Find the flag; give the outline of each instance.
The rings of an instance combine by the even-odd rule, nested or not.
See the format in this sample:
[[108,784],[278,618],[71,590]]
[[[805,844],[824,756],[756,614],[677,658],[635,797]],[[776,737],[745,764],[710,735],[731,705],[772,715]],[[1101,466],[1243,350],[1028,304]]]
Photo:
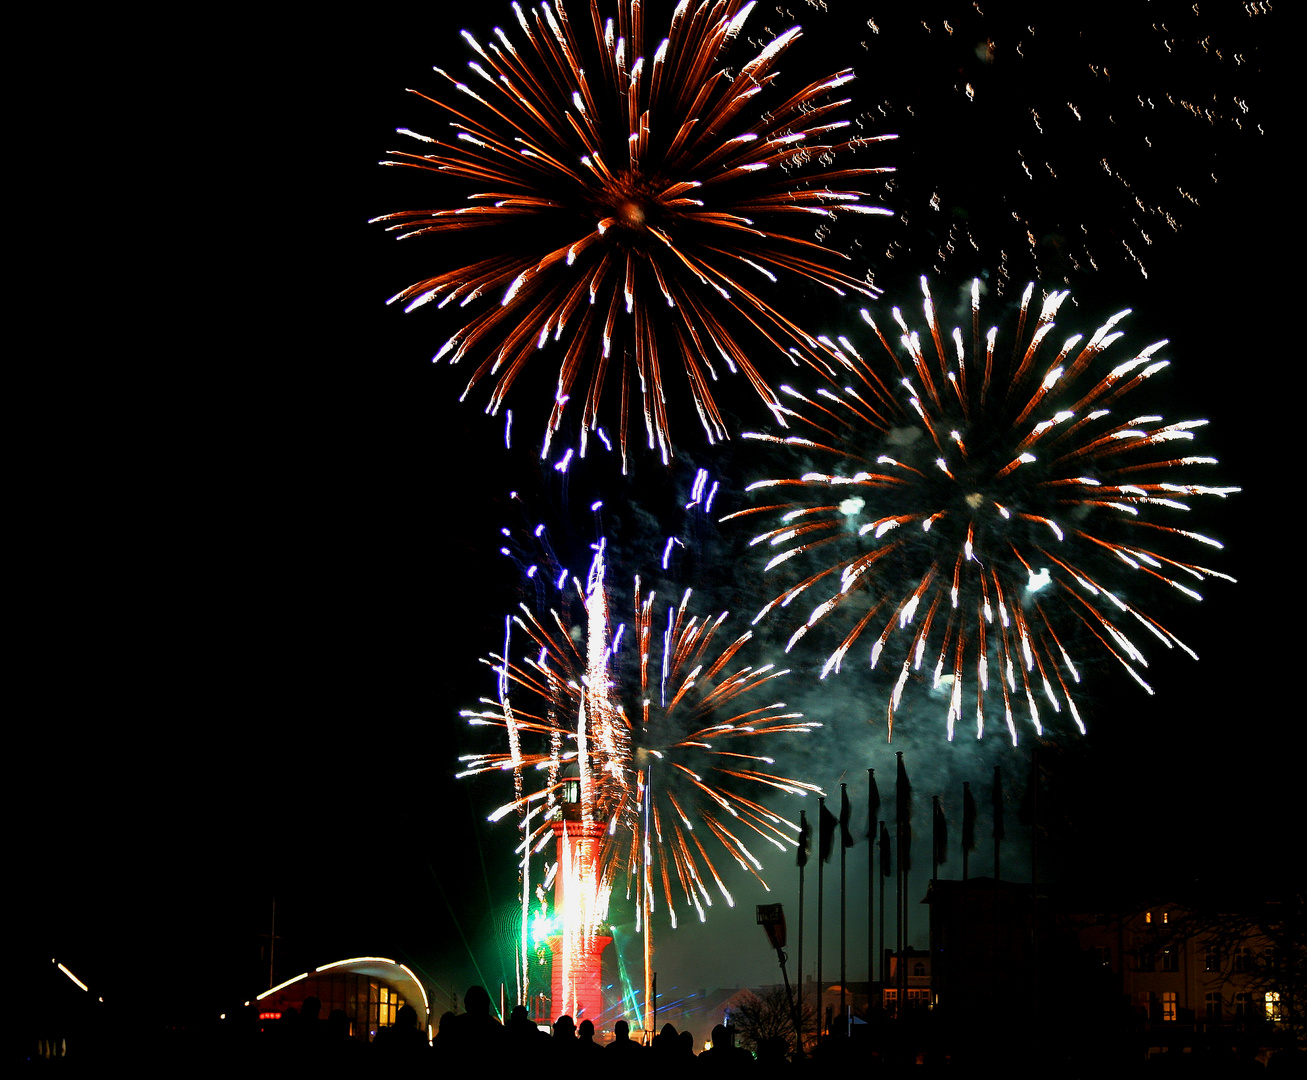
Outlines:
[[869,805],[868,828],[867,836],[873,843],[876,838],[876,827],[881,801],[880,795],[876,781],[874,768],[868,768],[869,782]]
[[819,857],[822,862],[828,862],[831,856],[835,830],[838,823],[836,818],[826,807],[823,800],[819,805]]
[[1018,820],[1021,825],[1030,826],[1037,824],[1039,775],[1035,751],[1032,751],[1030,766],[1027,783],[1018,808]]
[[939,797],[935,796],[933,800],[933,820],[932,824],[933,860],[935,864],[944,864],[947,860],[947,821]]
[[854,845],[855,841],[850,831],[849,826],[851,818],[851,808],[847,793],[847,788],[846,784],[841,784],[841,809],[839,818],[842,846],[846,848]]
[[896,807],[896,825],[899,847],[899,870],[903,872],[911,870],[911,837],[912,797],[911,788],[903,761],[903,752],[897,752]]
[[898,824],[910,824],[912,816],[912,798],[911,787],[903,761],[903,756],[900,751],[897,755],[896,802],[896,816]]
[[801,868],[806,866],[809,858],[811,839],[811,829],[806,818],[806,811],[800,811],[800,825],[796,858],[796,865]]
[[881,868],[882,876],[887,877],[892,876],[891,845],[891,839],[889,831],[885,822],[881,820],[879,828],[879,837]]
[[964,782],[963,804],[962,841],[963,852],[975,851],[977,845],[975,833],[976,815],[976,806],[970,790],[970,782]]
[[1001,771],[999,766],[995,766],[992,791],[993,825],[993,839],[1000,840],[1005,838],[1003,819],[1003,797]]

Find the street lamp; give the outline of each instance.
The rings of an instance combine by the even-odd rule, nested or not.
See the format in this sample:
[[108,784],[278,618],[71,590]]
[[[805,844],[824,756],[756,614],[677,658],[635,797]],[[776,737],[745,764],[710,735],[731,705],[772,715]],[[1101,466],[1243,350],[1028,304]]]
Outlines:
[[786,943],[786,924],[782,905],[778,904],[756,905],[756,922],[764,927],[770,944],[776,951],[782,972],[783,980],[796,1034],[797,1053],[803,1055],[803,1038],[800,1014],[796,1007],[789,981],[786,967],[787,956],[784,950]]

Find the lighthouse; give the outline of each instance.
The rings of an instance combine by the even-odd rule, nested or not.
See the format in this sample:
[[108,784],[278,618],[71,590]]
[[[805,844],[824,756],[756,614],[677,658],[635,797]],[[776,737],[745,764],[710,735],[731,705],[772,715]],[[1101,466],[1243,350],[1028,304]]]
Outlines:
[[583,818],[580,771],[573,764],[564,777],[562,796],[551,822],[555,836],[558,865],[554,888],[554,908],[561,930],[547,940],[552,953],[552,1016],[571,1015],[576,1023],[588,1018],[598,1027],[604,1005],[601,974],[601,954],[613,938],[601,932],[607,912],[610,887],[601,870],[600,859],[605,829],[602,823]]

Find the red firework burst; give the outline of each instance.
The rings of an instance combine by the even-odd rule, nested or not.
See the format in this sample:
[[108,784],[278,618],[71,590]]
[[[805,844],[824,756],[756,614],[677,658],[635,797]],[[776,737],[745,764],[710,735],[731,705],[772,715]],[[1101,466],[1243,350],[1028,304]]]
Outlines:
[[1168,444],[1192,440],[1203,419],[1169,423],[1160,416],[1118,411],[1127,395],[1168,364],[1152,358],[1167,342],[1155,343],[1104,371],[1104,354],[1123,335],[1113,328],[1128,312],[1117,313],[1089,337],[1072,336],[1050,357],[1054,315],[1068,293],[1052,292],[1035,315],[1027,287],[1010,355],[999,346],[997,329],[981,334],[978,282],[972,286],[970,333],[943,333],[924,277],[926,334],[919,334],[893,309],[901,334],[894,345],[864,310],[890,361],[888,369],[865,359],[845,337],[829,344],[841,368],[831,368],[833,387],[808,397],[789,390],[800,405],[786,415],[805,430],[805,436],[745,435],[798,449],[835,467],[752,484],[750,490],[776,492],[787,500],[730,515],[778,514],[781,523],[753,540],[780,549],[768,569],[798,558],[817,562],[818,569],[786,588],[757,618],[806,595],[820,597],[788,645],[839,610],[852,621],[821,673],[837,670],[850,647],[866,633],[873,668],[883,657],[902,666],[887,706],[890,729],[905,686],[925,665],[929,681],[948,692],[948,732],[951,739],[968,679],[974,683],[977,735],[983,734],[987,702],[1001,702],[1007,727],[1015,742],[1014,702],[1024,702],[1035,731],[1041,731],[1040,703],[1068,713],[1083,732],[1070,686],[1079,681],[1074,640],[1085,637],[1114,658],[1151,694],[1139,669],[1148,663],[1131,635],[1141,629],[1168,647],[1193,652],[1138,604],[1159,585],[1201,600],[1188,582],[1229,576],[1178,558],[1169,549],[1193,541],[1220,548],[1220,543],[1166,521],[1201,496],[1225,496],[1239,489],[1184,482],[1176,474],[1216,463],[1211,457],[1175,456]]
[[579,822],[603,833],[587,922],[597,926],[606,914],[609,891],[623,875],[630,895],[640,895],[642,913],[665,903],[673,927],[679,900],[704,918],[715,888],[729,905],[735,904],[712,856],[723,851],[743,869],[759,877],[763,865],[752,849],[760,841],[783,851],[794,845],[798,827],[762,804],[772,794],[822,793],[814,785],[779,774],[765,747],[778,736],[808,733],[821,726],[778,702],[761,698],[787,670],[742,662],[739,654],[752,635],[748,631],[722,645],[727,613],[705,619],[688,611],[689,592],[667,611],[660,627],[655,595],[635,581],[633,622],[614,631],[601,557],[596,559],[584,588],[575,580],[562,605],[539,615],[524,605],[511,630],[527,643],[525,657],[493,656],[489,661],[499,675],[499,697],[463,714],[472,723],[504,727],[508,750],[466,756],[464,775],[500,770],[514,773],[515,798],[491,814],[492,821],[534,803],[544,808],[534,819],[524,850],[549,838],[550,823],[558,816],[569,767],[574,771]]
[[801,32],[793,27],[734,69],[727,65],[752,5],[730,0],[679,4],[667,35],[648,60],[641,4],[619,2],[616,22],[601,20],[599,0],[590,2],[591,36],[576,33],[560,1],[525,13],[513,4],[525,43],[518,46],[498,27],[488,47],[463,32],[476,55],[467,84],[440,69],[457,104],[418,94],[448,114],[453,135],[434,138],[400,129],[430,145],[428,153],[393,153],[390,162],[466,183],[461,206],[390,213],[377,218],[402,238],[470,232],[476,259],[416,282],[392,298],[411,309],[431,301],[468,307],[474,313],[434,357],[476,362],[463,396],[482,380],[494,380],[487,411],[497,413],[533,354],[552,345],[562,354],[543,446],[546,453],[573,395],[582,394],[581,445],[600,428],[601,399],[616,390],[623,460],[627,452],[633,391],[638,385],[647,441],[667,460],[672,451],[663,368],[676,356],[709,441],[728,437],[710,387],[721,367],[741,374],[770,408],[778,409],[776,395],[752,359],[765,346],[811,360],[814,341],[759,294],[782,273],[796,274],[842,293],[876,294],[870,284],[840,268],[843,255],[795,231],[815,215],[822,226],[838,213],[887,214],[851,187],[885,168],[835,166],[873,140],[851,136],[833,93],[853,76],[845,70],[784,96],[774,87],[776,63]]

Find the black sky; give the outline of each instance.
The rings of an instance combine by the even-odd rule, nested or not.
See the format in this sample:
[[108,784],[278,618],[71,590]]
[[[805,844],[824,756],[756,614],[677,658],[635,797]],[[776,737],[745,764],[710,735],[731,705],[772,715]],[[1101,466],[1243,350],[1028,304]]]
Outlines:
[[[220,44],[186,70],[184,87],[203,87],[193,115],[184,100],[128,125],[133,143],[156,148],[129,155],[160,204],[75,235],[101,282],[59,306],[18,313],[42,324],[19,456],[13,864],[29,903],[19,932],[34,956],[67,956],[74,969],[114,990],[146,983],[163,966],[199,964],[209,998],[259,988],[258,936],[277,896],[280,946],[296,963],[367,952],[404,958],[443,989],[499,983],[504,960],[489,947],[496,911],[512,901],[509,835],[483,821],[501,793],[451,778],[463,736],[455,714],[491,689],[479,658],[497,644],[502,615],[517,601],[511,566],[496,551],[521,486],[582,538],[590,500],[629,497],[600,465],[579,472],[565,492],[524,437],[505,450],[499,423],[456,403],[463,381],[428,362],[444,336],[427,312],[404,316],[381,301],[407,283],[410,263],[368,218],[398,207],[394,172],[375,165],[401,124],[422,128],[421,105],[404,86],[433,88],[432,64],[461,65],[467,53],[455,26],[429,6],[219,29]],[[1122,684],[1094,699],[1092,734],[1049,750],[1050,782],[1069,821],[1058,862],[1065,874],[1160,888],[1213,871],[1234,878],[1283,870],[1296,770],[1290,709],[1297,641],[1292,525],[1279,449],[1293,423],[1292,318],[1284,304],[1298,213],[1282,171],[1286,110],[1271,46],[1280,18],[1207,4],[1180,41],[1207,27],[1214,46],[1246,58],[1234,66],[1196,57],[1170,67],[1145,62],[1157,39],[1130,21],[1110,92],[1129,102],[1119,84],[1147,70],[1147,92],[1175,91],[1201,104],[1207,79],[1221,120],[1198,129],[1158,122],[1171,139],[1156,163],[1137,149],[1151,125],[1065,127],[1068,174],[1027,203],[1054,223],[1040,239],[1041,266],[1091,311],[1132,307],[1131,341],[1171,338],[1176,411],[1211,416],[1204,442],[1244,492],[1219,509],[1234,586],[1213,585],[1198,612],[1179,614],[1201,661],[1163,659],[1146,700]],[[967,8],[923,15],[915,25],[887,11],[871,37],[863,20],[792,7],[806,32],[779,68],[793,86],[803,74],[854,66],[850,112],[865,117],[885,103],[884,130],[904,137],[882,156],[897,165],[890,222],[872,221],[860,234],[878,282],[910,303],[915,277],[936,263],[949,223],[1011,220],[1006,200],[1030,195],[991,174],[1029,135],[988,123],[949,128],[959,86],[993,87],[995,125],[1014,112],[1008,97],[1058,101],[1057,78],[1092,104],[1099,77],[1047,61],[1015,79],[1005,45],[1020,27],[984,22],[998,44],[993,65],[977,60]],[[1066,262],[1067,245],[1049,238],[1079,200],[1095,228],[1111,229],[1123,207],[1074,171],[1099,156],[1127,163],[1141,188],[1173,168],[1202,204],[1188,207],[1179,231],[1142,248],[1147,278],[1118,254],[1094,271]],[[713,911],[707,932],[663,941],[663,963],[687,986],[772,978],[751,905],[789,895],[740,892],[735,912]],[[986,783],[992,760],[1022,786],[1026,756],[910,741],[920,775]],[[863,791],[865,768],[875,764],[887,799],[893,747],[812,755],[815,782]],[[1105,39],[1101,7],[1072,12],[1049,30],[1092,57]],[[948,280],[963,282],[1010,234],[976,256],[944,260]],[[666,480],[650,460],[638,462],[636,492],[651,501]],[[122,188],[121,176],[71,182],[88,202]],[[709,462],[693,418],[682,426],[691,460]],[[135,101],[149,96],[140,72],[119,72]],[[782,30],[780,16],[758,10],[749,25]],[[1249,102],[1244,131],[1222,121]],[[1186,20],[1190,5],[1146,5]],[[506,8],[468,24],[483,35]]]

